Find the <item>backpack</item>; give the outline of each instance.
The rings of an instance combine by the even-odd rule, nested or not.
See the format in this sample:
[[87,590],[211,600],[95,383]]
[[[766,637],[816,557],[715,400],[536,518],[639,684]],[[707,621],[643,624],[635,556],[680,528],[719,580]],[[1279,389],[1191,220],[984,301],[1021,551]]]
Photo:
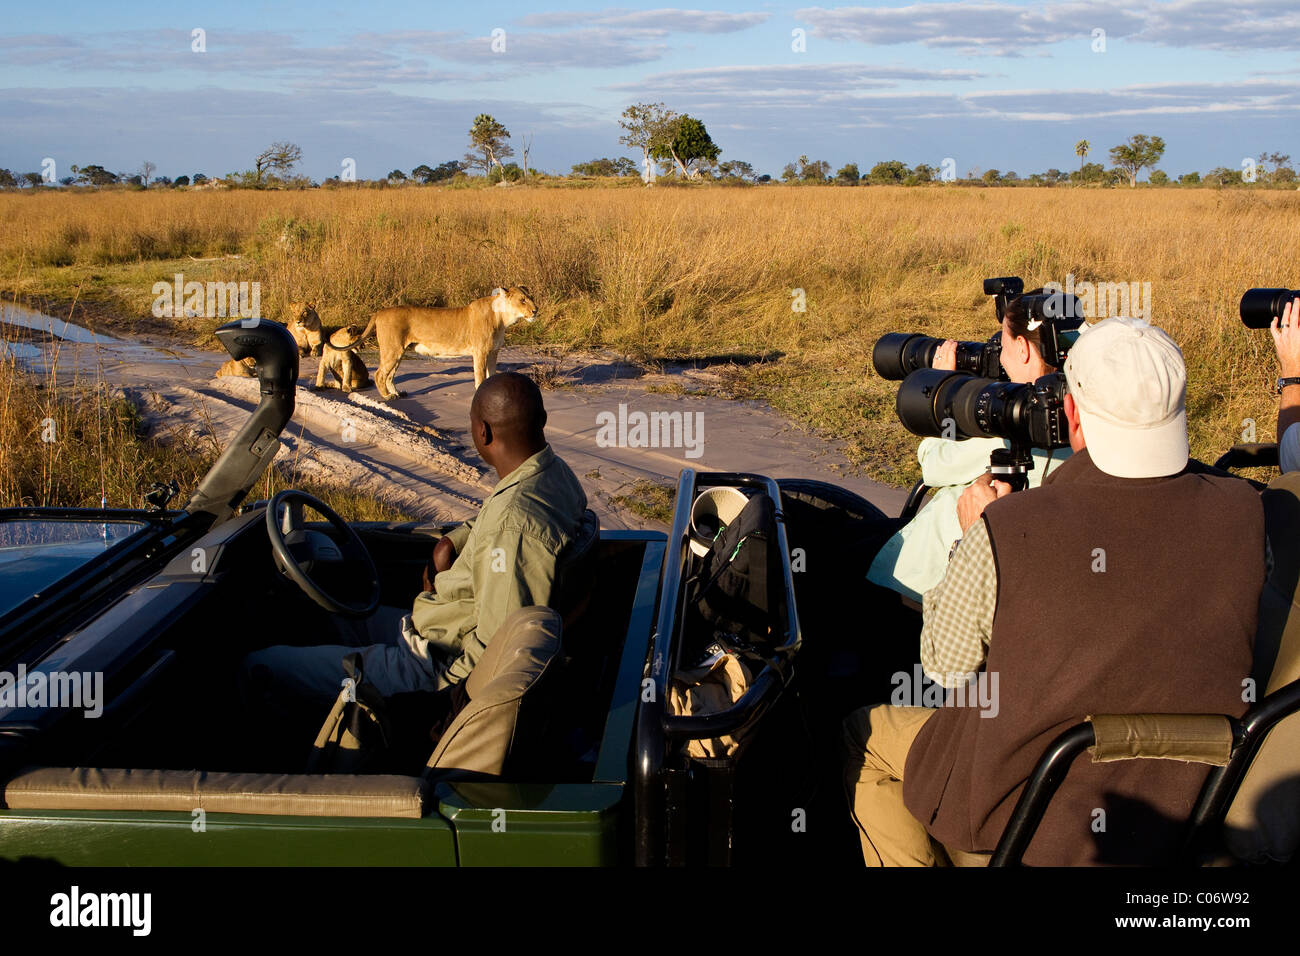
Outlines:
[[466,681],[435,691],[410,691],[385,698],[364,679],[361,654],[353,652],[343,659],[343,668],[351,682],[343,687],[323,725],[314,744],[307,768],[308,773],[395,773],[415,775],[444,732],[469,701]]
[[365,682],[360,653],[351,653],[341,663],[350,683],[345,684],[324,723],[314,744],[307,768],[307,773],[358,773],[374,768],[388,752],[392,738],[392,729],[383,697],[373,685]]
[[705,625],[697,631],[705,639],[694,649],[701,653],[690,657],[709,656],[709,647],[715,644],[753,659],[764,658],[785,639],[781,557],[777,545],[775,504],[766,493],[754,494],[739,514],[713,542],[707,555],[701,559],[701,571],[690,581],[694,589],[690,605]]

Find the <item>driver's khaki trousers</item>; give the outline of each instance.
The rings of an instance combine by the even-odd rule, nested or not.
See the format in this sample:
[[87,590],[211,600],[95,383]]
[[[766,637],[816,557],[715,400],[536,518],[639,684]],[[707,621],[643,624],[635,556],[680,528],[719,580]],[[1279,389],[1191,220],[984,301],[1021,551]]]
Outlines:
[[327,706],[337,698],[346,676],[342,661],[348,654],[361,653],[363,680],[376,688],[385,698],[409,691],[436,690],[443,686],[438,679],[402,640],[400,620],[408,612],[382,605],[370,618],[360,622],[337,622],[342,637],[356,641],[351,645],[297,646],[273,646],[248,654],[243,663],[240,676],[241,691],[245,700],[283,701],[304,700]]
[[930,708],[883,705],[858,709],[843,724],[844,780],[852,815],[859,830],[864,860],[867,866],[925,866],[948,865],[948,859],[941,846],[932,839],[924,827],[906,808],[903,798],[903,771],[910,748],[923,725],[936,712]]

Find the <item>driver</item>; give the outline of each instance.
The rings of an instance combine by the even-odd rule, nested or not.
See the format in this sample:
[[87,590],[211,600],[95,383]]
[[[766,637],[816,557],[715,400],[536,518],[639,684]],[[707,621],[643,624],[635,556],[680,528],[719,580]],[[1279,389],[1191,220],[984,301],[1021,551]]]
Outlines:
[[[1008,447],[1006,440],[992,437],[955,440],[933,437],[922,440],[917,452],[925,484],[937,489],[928,505],[883,544],[866,574],[871,583],[894,590],[919,603],[923,594],[942,580],[953,545],[961,536],[956,504],[964,489],[987,472],[992,450]],[[1042,322],[1031,317],[1025,296],[1008,301],[1002,321],[1000,361],[1011,382],[1026,384],[1058,370],[1045,361],[1042,354]],[[1069,447],[1049,451],[1033,449],[1034,466],[1028,473],[1028,487],[1037,487],[1051,470],[1071,454]],[[951,370],[956,368],[956,340],[946,340],[935,352],[932,368]]]
[[[437,691],[462,682],[468,675],[505,619],[520,607],[548,604],[556,574],[557,555],[579,535],[587,499],[574,473],[545,440],[546,415],[540,391],[532,379],[514,372],[490,376],[476,391],[470,409],[471,432],[478,455],[497,472],[500,481],[477,515],[439,540],[431,561],[434,574],[399,627],[386,627],[401,611],[381,608],[366,624],[372,644],[361,649],[364,679],[386,697],[410,691]],[[308,646],[272,646],[246,656],[240,681],[247,691],[275,699],[317,699],[326,705],[337,697],[344,675],[343,658],[359,649],[344,645]]]

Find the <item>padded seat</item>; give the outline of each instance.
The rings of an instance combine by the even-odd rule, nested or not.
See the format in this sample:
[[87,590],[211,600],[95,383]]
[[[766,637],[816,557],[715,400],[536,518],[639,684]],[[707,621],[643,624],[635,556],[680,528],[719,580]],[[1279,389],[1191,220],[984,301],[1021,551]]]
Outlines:
[[[1300,848],[1300,713],[1281,719],[1262,741],[1229,807],[1224,823],[1224,841],[1233,856],[1248,863],[1289,862]],[[1274,563],[1260,600],[1255,675],[1259,699],[1300,679],[1300,550],[1300,471],[1274,478],[1262,495],[1268,536]]]
[[6,809],[175,811],[187,813],[197,809],[218,813],[337,817],[421,818],[424,814],[425,780],[404,776],[325,775],[252,773],[212,773],[201,771],[34,767],[23,770],[4,785],[3,798]]
[[545,723],[545,700],[538,698],[538,690],[560,652],[562,623],[558,613],[550,608],[532,605],[513,612],[499,628],[465,682],[469,701],[444,733],[426,765],[429,777],[496,778],[509,774],[514,757],[531,750]]

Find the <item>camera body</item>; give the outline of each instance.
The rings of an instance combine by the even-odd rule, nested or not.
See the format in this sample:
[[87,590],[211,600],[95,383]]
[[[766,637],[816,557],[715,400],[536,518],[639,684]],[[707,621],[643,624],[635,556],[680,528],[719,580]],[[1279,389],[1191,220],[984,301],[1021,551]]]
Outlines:
[[[993,297],[999,326],[1011,299],[1020,298],[1027,309],[1031,328],[1041,326],[1040,349],[1044,360],[1054,367],[1060,368],[1083,320],[1083,304],[1077,297],[1060,292],[1041,292],[1024,295],[1024,282],[1017,276],[984,279],[983,292]],[[873,347],[872,362],[877,373],[887,380],[901,381],[915,371],[932,367],[934,356],[943,339],[918,334],[888,333],[880,338]],[[984,378],[1008,380],[1001,364],[1001,330],[985,342],[958,341],[956,351],[956,370]]]

